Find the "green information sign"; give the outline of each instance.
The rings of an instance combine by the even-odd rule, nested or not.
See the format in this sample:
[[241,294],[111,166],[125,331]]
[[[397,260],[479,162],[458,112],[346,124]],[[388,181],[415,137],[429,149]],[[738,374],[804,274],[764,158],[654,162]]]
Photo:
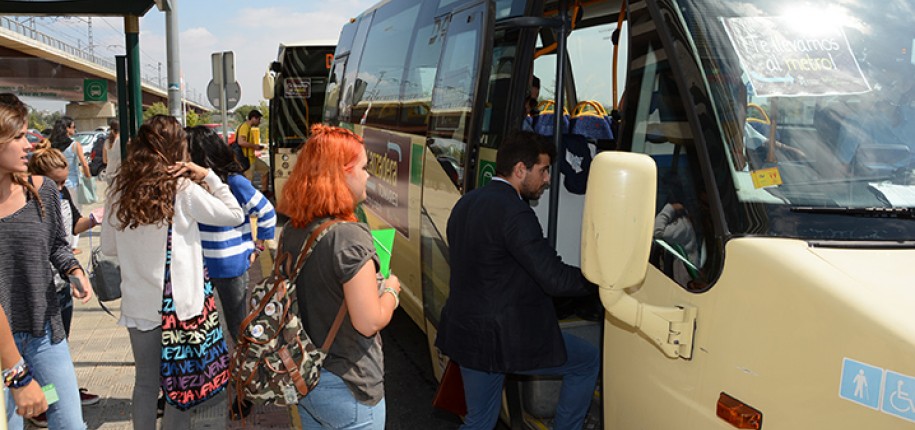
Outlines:
[[84,101],[107,101],[108,93],[108,81],[105,79],[84,79],[83,87],[84,93]]
[[411,183],[415,185],[420,185],[422,182],[422,168],[423,164],[424,146],[413,144],[411,152],[410,179]]
[[495,162],[484,160],[479,161],[479,169],[477,181],[477,187],[482,187],[488,184],[496,174],[495,171]]

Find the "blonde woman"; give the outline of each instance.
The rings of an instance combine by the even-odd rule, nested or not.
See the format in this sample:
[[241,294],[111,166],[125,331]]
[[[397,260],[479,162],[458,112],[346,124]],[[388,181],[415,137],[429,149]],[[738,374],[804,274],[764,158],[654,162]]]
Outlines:
[[[53,384],[60,399],[48,408],[48,423],[51,428],[70,429],[85,429],[77,383],[53,281],[52,267],[65,278],[71,277],[71,295],[86,302],[92,297],[88,279],[72,253],[61,217],[59,195],[56,183],[44,177],[27,175],[27,156],[30,146],[26,138],[28,109],[15,96],[4,94],[0,99],[0,234],[4,239],[0,243],[0,306],[9,311],[7,316],[15,342],[32,377],[42,386]],[[20,430],[24,427],[22,416],[8,409],[7,417],[9,429]],[[8,394],[7,405],[11,403]]]

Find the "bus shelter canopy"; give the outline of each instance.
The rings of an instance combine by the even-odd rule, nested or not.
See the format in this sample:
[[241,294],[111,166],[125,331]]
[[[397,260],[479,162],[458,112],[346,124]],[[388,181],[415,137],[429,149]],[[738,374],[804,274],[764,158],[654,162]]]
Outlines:
[[44,15],[53,16],[73,15],[82,16],[125,16],[129,15],[142,16],[146,13],[157,3],[153,0],[0,0],[0,14],[9,15],[35,15],[40,16]]

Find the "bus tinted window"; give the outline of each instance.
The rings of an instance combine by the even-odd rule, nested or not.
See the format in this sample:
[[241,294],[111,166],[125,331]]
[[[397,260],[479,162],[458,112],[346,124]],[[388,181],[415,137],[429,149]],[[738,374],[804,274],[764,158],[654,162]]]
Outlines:
[[397,108],[407,51],[403,49],[388,49],[397,46],[409,46],[415,22],[421,5],[415,4],[405,9],[387,8],[379,10],[369,31],[362,56],[357,77],[357,92],[353,100],[357,110],[353,115],[363,115],[366,124],[381,123],[395,126]]
[[441,54],[442,38],[440,34],[444,20],[438,19],[433,23],[431,22],[418,30],[411,49],[412,53],[404,82],[402,100],[404,104],[401,119],[401,124],[417,134],[425,134],[435,76],[438,68],[438,62]]

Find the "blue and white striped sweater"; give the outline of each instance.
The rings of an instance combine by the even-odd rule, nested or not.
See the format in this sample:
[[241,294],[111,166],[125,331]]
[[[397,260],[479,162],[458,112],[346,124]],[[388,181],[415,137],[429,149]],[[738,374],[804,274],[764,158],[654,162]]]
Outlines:
[[249,218],[253,216],[257,217],[257,236],[259,240],[273,239],[276,223],[276,215],[273,207],[263,194],[256,190],[248,179],[241,175],[233,174],[228,177],[227,184],[240,205],[245,211],[247,215],[243,223],[235,227],[222,227],[199,224],[205,264],[210,278],[231,278],[240,276],[248,270],[250,254],[254,251],[254,244],[252,238],[252,227]]

